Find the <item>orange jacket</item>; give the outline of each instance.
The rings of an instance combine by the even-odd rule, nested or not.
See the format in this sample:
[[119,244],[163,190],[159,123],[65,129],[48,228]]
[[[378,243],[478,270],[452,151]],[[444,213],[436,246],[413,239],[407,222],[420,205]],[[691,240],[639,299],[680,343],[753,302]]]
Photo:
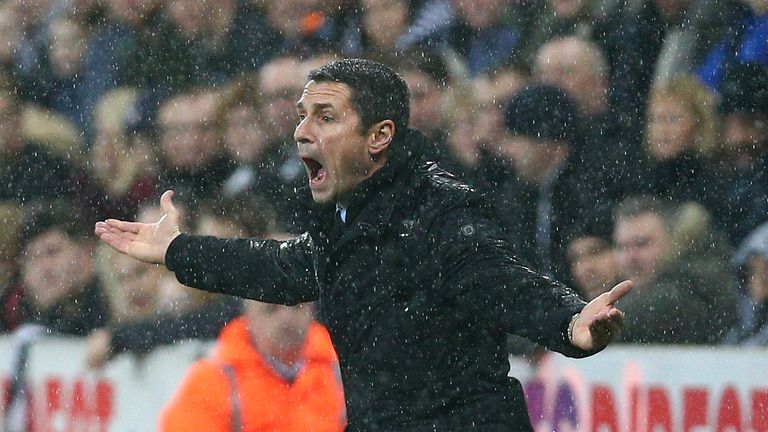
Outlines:
[[[162,409],[158,423],[158,432],[250,432],[265,431],[276,432],[343,431],[345,424],[343,391],[337,371],[337,358],[325,327],[315,323],[310,327],[304,349],[305,364],[302,370],[292,383],[286,381],[274,371],[251,342],[245,318],[240,317],[231,322],[223,329],[211,359],[198,360],[188,371],[175,395]],[[236,388],[234,393],[228,373],[234,378]],[[227,372],[226,365],[232,367]],[[238,395],[234,401],[232,394]],[[239,411],[240,415],[233,417]]]

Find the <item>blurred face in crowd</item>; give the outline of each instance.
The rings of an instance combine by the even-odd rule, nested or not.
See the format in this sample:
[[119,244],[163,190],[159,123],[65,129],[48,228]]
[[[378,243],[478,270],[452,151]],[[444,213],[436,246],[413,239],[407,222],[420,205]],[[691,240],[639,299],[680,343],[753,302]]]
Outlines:
[[430,137],[434,137],[440,130],[444,124],[442,117],[442,92],[440,86],[430,76],[423,72],[415,70],[404,71],[402,75],[408,86],[411,98],[410,113],[410,125]]
[[590,49],[589,45],[574,38],[555,40],[545,44],[539,49],[535,61],[535,78],[544,83],[559,87],[570,96],[582,112],[593,114],[598,113],[605,108],[606,79],[595,66],[595,56],[590,54]]
[[759,114],[741,113],[735,113],[724,116],[723,123],[723,134],[726,151],[735,154],[743,153],[752,154],[760,154],[768,150],[768,116]]
[[499,155],[513,163],[517,174],[525,181],[531,184],[539,184],[551,169],[555,167],[564,160],[568,153],[567,144],[558,141],[544,140],[518,134],[509,134],[498,144],[491,147]]
[[618,255],[619,263],[623,277],[633,280],[637,286],[641,286],[653,280],[657,271],[662,257],[670,247],[670,238],[666,227],[661,217],[652,213],[646,213],[636,216],[618,219],[614,232],[614,241]]
[[47,308],[69,296],[79,294],[85,287],[92,275],[90,249],[82,242],[74,240],[62,231],[51,229],[40,234],[30,240],[24,247],[21,266],[23,281],[28,295],[36,306],[42,309]]
[[300,60],[296,58],[279,58],[265,65],[259,72],[260,93],[262,110],[262,117],[267,127],[265,128],[271,140],[288,141],[296,125],[295,118],[291,113],[295,110],[296,98],[301,94],[303,77],[299,76],[298,67]]
[[312,318],[312,306],[308,304],[302,304],[294,306],[289,306],[264,303],[246,299],[244,315],[248,321],[248,326],[257,347],[264,352],[286,362],[296,361],[301,353]]
[[20,46],[21,32],[19,28],[19,24],[16,20],[16,12],[6,4],[0,4],[0,61],[11,64],[15,55],[16,47]]
[[148,16],[150,12],[156,8],[160,4],[160,0],[106,0],[107,9],[110,16],[124,23],[131,25],[138,25],[144,21]]
[[259,157],[267,145],[267,137],[265,132],[262,128],[258,107],[246,105],[241,105],[230,108],[224,115],[223,145],[225,150],[229,153],[232,159],[246,163],[258,161]]
[[23,145],[23,140],[21,134],[21,116],[15,99],[5,91],[0,89],[0,154],[7,153],[12,153],[18,151]]
[[123,254],[118,254],[115,258],[115,277],[118,287],[125,295],[124,314],[126,318],[135,319],[141,316],[146,316],[156,311],[159,301],[158,287],[163,274],[163,268],[157,265],[145,263]]
[[57,19],[49,27],[50,41],[49,50],[51,63],[54,70],[58,75],[68,77],[73,75],[80,70],[86,53],[88,36],[84,28],[79,25],[74,21],[66,19]]
[[397,39],[406,29],[408,17],[408,7],[405,1],[401,0],[362,0],[363,10],[363,23],[366,33],[378,47],[395,47]]
[[164,159],[170,168],[188,170],[193,171],[204,166],[218,155],[220,142],[218,133],[213,122],[218,94],[213,92],[205,92],[194,95],[183,95],[170,99],[163,104],[159,116],[159,124],[162,132],[161,145]]
[[474,29],[481,29],[486,28],[499,21],[503,16],[504,8],[507,2],[503,0],[454,0],[454,6],[458,13],[463,16],[469,26]]
[[567,250],[567,254],[570,264],[571,272],[577,286],[590,301],[615,285],[618,279],[618,261],[613,250],[605,240],[594,236],[582,236],[576,238],[569,243]]
[[695,120],[693,115],[680,103],[674,100],[666,98],[652,99],[648,109],[646,147],[649,154],[657,160],[666,160],[673,159],[694,146],[695,142]]
[[550,7],[557,17],[565,19],[574,17],[588,4],[588,0],[550,0]]
[[680,17],[683,13],[688,5],[690,0],[654,0],[652,1],[666,19],[667,21],[674,20]]
[[351,103],[352,91],[348,85],[342,83],[310,81],[305,87],[301,97],[297,103],[297,110],[299,121],[294,134],[298,147],[299,157],[304,161],[314,201],[321,203],[335,202],[343,206],[347,206],[355,187],[383,164],[383,153],[387,146],[379,147],[381,134],[388,131],[390,140],[395,128],[391,121],[377,123],[366,131],[361,130],[361,119]]

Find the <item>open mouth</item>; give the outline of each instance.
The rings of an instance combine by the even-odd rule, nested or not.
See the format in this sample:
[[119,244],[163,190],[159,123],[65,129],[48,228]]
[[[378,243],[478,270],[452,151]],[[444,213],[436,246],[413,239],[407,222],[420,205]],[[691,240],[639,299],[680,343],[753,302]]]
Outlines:
[[326,170],[321,163],[314,159],[304,157],[302,160],[304,162],[310,182],[310,183],[314,183],[321,182],[325,178],[326,174]]

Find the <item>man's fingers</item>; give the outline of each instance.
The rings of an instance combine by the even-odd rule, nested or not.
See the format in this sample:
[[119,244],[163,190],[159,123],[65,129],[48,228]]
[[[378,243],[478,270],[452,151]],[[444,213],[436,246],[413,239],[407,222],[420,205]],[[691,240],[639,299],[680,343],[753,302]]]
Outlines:
[[[114,232],[118,231],[127,232],[135,234],[139,234],[140,227],[145,224],[134,222],[130,222],[122,221],[114,219],[107,219],[103,224],[110,232]],[[101,223],[97,223],[98,227]]]
[[174,192],[171,190],[166,190],[162,195],[160,200],[160,204],[163,211],[167,214],[173,212],[177,212],[173,204],[172,199]]
[[615,286],[607,293],[608,297],[607,301],[609,305],[612,305],[631,291],[633,287],[633,282],[630,280],[626,280],[621,282]]

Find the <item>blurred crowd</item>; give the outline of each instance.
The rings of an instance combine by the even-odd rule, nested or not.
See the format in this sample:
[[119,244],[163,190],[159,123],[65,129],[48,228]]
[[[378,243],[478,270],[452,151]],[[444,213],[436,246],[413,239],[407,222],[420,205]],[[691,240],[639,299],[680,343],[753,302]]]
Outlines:
[[539,271],[568,283],[590,299],[628,277],[637,287],[621,304],[628,318],[622,341],[631,343],[768,345],[768,0],[227,0],[0,0],[0,221],[0,333],[11,332],[24,323],[40,323],[56,333],[88,337],[90,365],[98,366],[121,352],[145,353],[157,346],[188,338],[216,338],[224,325],[244,313],[240,300],[199,292],[180,285],[165,268],[140,263],[100,247],[92,232],[94,221],[112,218],[155,222],[160,216],[159,195],[171,187],[187,212],[183,231],[215,236],[288,238],[303,231],[303,206],[294,198],[296,189],[306,185],[305,168],[294,152],[295,104],[309,71],[337,57],[366,57],[395,67],[407,81],[412,95],[412,126],[427,135],[439,163],[488,197],[488,211],[503,223],[521,258]]

